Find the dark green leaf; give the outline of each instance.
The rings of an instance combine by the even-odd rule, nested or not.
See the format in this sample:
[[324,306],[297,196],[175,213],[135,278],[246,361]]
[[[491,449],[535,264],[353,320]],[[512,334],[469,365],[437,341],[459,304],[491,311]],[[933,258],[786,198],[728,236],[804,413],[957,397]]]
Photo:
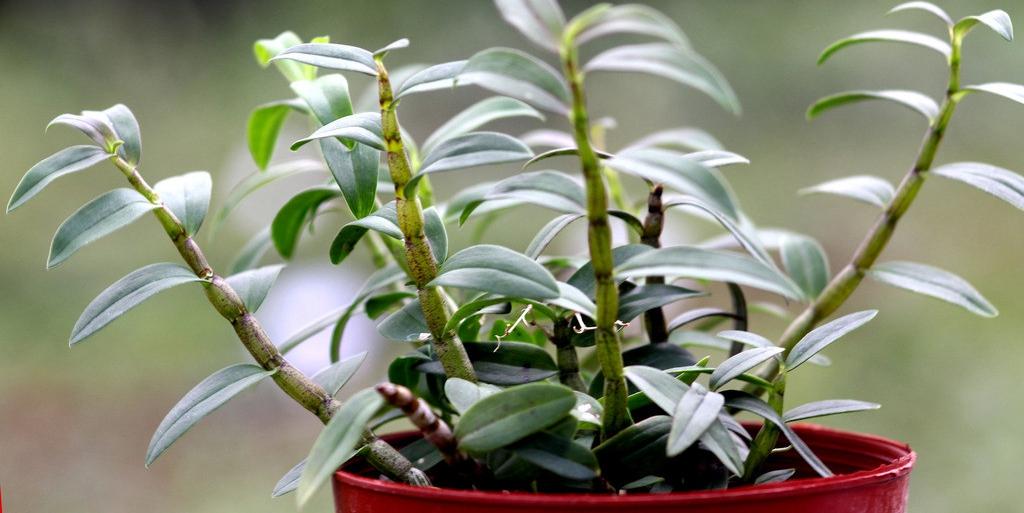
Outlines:
[[664,77],[694,88],[708,95],[730,112],[738,115],[741,109],[735,94],[723,76],[710,62],[691,50],[671,43],[650,43],[644,44],[618,46],[605,51],[592,58],[583,68],[585,72],[600,71],[629,71],[646,73]]
[[206,216],[210,202],[212,190],[212,180],[208,172],[202,171],[195,171],[186,174],[165,179],[155,184],[154,189],[160,197],[164,205],[171,210],[181,222],[189,236],[195,235],[199,230]]
[[390,237],[401,240],[403,235],[398,225],[396,206],[394,200],[384,205],[378,210],[367,216],[347,224],[341,229],[331,244],[330,255],[332,263],[339,264],[353,251],[356,245],[366,233],[367,231],[372,230]]
[[630,426],[604,441],[593,450],[600,463],[604,477],[617,486],[631,482],[643,476],[651,475],[652,471],[664,465],[667,457],[665,447],[672,420],[670,416],[659,415],[650,417]]
[[373,212],[376,204],[378,185],[378,172],[380,165],[380,152],[366,145],[356,145],[349,151],[342,143],[331,139],[325,139],[320,141],[323,152],[333,175],[353,216],[357,219],[362,218]]
[[722,421],[728,415],[719,415],[717,421],[711,423],[707,430],[700,436],[700,441],[704,448],[713,453],[726,468],[736,476],[741,476],[743,472],[743,466],[746,452],[741,453],[742,442],[737,440]]
[[894,102],[921,114],[930,122],[939,114],[939,106],[929,97],[916,91],[898,90],[870,91],[862,90],[840,93],[820,99],[807,110],[807,118],[812,119],[824,112],[833,108],[849,104],[870,100],[884,100]]
[[195,424],[241,392],[276,372],[276,369],[266,370],[253,364],[236,364],[220,370],[205,379],[188,392],[170,411],[157,428],[149,444],[147,451],[145,464],[148,468],[165,450]]
[[450,257],[440,268],[437,276],[428,286],[447,286],[482,291],[509,297],[517,297],[540,300],[558,297],[559,293],[556,281],[545,268],[528,257],[504,247],[484,244],[467,248]]
[[365,359],[367,354],[365,351],[341,360],[331,365],[312,376],[312,380],[326,390],[329,395],[335,395],[351,378],[359,368]]
[[1024,210],[1024,177],[1008,170],[987,164],[972,162],[963,162],[939,166],[929,172],[932,174],[965,183],[1005,201],[1018,208]]
[[758,261],[737,253],[702,249],[693,247],[681,246],[653,250],[636,256],[618,265],[615,272],[618,277],[631,278],[657,276],[668,276],[729,282],[745,285],[776,293],[792,299],[801,300],[805,298],[800,288],[784,275]]
[[860,411],[873,410],[880,408],[879,404],[855,400],[849,400],[840,399],[836,400],[827,400],[808,403],[792,408],[783,415],[784,422],[792,422],[831,415]]
[[425,141],[422,148],[423,152],[428,154],[439,144],[449,139],[469,133],[490,122],[511,117],[530,117],[541,120],[545,119],[541,113],[522,101],[506,97],[497,96],[482,100],[472,105],[450,119],[434,131]]
[[953,28],[953,37],[957,39],[961,39],[976,26],[980,23],[988,27],[1008,41],[1013,41],[1013,29],[1011,20],[1009,16],[1005,11],[997,9],[975,16],[968,16],[958,21]]
[[400,291],[396,292],[386,292],[367,298],[364,304],[364,311],[369,319],[375,319],[391,310],[395,307],[404,303],[404,300],[416,297],[416,293],[405,291]]
[[326,43],[309,43],[292,46],[272,57],[269,61],[291,60],[318,67],[328,69],[353,71],[373,76],[377,75],[376,66],[372,53],[361,48],[345,45]]
[[120,188],[108,192],[90,201],[66,219],[58,228],[52,240],[46,268],[52,268],[59,264],[86,245],[132,222],[146,213],[158,207],[136,191],[126,188]]
[[662,307],[684,299],[703,296],[707,293],[668,284],[649,284],[638,286],[620,296],[617,320],[628,323],[641,314],[649,310]]
[[303,111],[304,109],[300,101],[294,100],[283,100],[268,103],[258,106],[251,112],[247,124],[247,140],[250,153],[259,170],[265,169],[269,163],[275,147],[279,133],[289,112],[293,110]]
[[522,51],[506,48],[491,48],[477,53],[469,60],[459,76],[458,80],[465,80],[500,94],[516,98],[540,108],[560,114],[566,114],[569,110],[570,97],[567,85],[559,73],[546,63]]
[[822,64],[837,52],[849,46],[871,42],[890,42],[916,45],[933,50],[941,54],[948,60],[952,51],[949,44],[932,36],[915,32],[899,30],[876,30],[855,34],[834,43],[825,49],[819,57],[818,64]]
[[386,149],[382,133],[380,114],[376,112],[364,112],[350,115],[331,122],[323,126],[307,137],[299,140],[292,144],[291,149],[295,150],[313,140],[336,137],[346,141],[352,141],[370,146],[375,149],[383,151]]
[[546,431],[542,431],[532,435],[510,447],[511,452],[531,463],[558,476],[577,481],[585,481],[597,477],[598,462],[593,453],[587,448],[568,438],[557,436]]
[[998,310],[965,280],[947,271],[928,265],[911,262],[892,261],[873,265],[868,272],[869,276],[880,282],[936,298],[960,306],[977,315],[985,317],[994,317],[998,315]]
[[372,387],[356,393],[338,410],[319,435],[311,450],[299,481],[297,497],[300,508],[306,503],[324,482],[328,481],[337,468],[353,457],[362,444],[363,432],[380,407],[384,404],[383,398]]
[[518,30],[532,42],[554,53],[559,51],[562,35],[565,24],[565,18],[556,0],[496,0],[495,3],[503,19]]
[[713,390],[717,389],[740,375],[773,358],[784,351],[784,348],[778,347],[756,347],[756,348],[745,350],[729,358],[720,364],[711,375],[709,382],[709,387]]
[[136,118],[129,108],[122,104],[117,104],[103,111],[110,122],[117,136],[123,143],[118,150],[118,154],[131,165],[137,165],[141,159],[141,138],[139,126]]
[[724,402],[724,397],[720,394],[706,390],[701,385],[694,383],[677,403],[672,414],[673,419],[667,442],[667,455],[672,457],[680,454],[698,440],[716,421],[722,409]]
[[272,265],[255,269],[244,271],[226,278],[227,283],[233,288],[242,299],[247,310],[251,312],[257,311],[277,278],[284,265]]
[[726,402],[727,407],[734,408],[749,412],[759,416],[777,426],[783,433],[797,452],[808,464],[813,470],[823,477],[829,477],[833,475],[826,465],[820,460],[806,444],[767,403],[755,397],[747,395],[731,396]]
[[[463,343],[478,378],[481,382],[502,386],[508,386],[544,380],[557,374],[558,368],[549,354],[542,348],[530,343],[520,342],[472,342],[464,341]],[[440,375],[444,375],[444,370],[439,361],[435,360],[418,365],[416,369],[421,372]]]
[[7,212],[9,213],[36,195],[52,181],[62,176],[87,169],[100,162],[110,159],[113,156],[101,148],[90,145],[76,145],[57,152],[36,164],[26,173],[18,184],[7,205]]
[[888,13],[893,13],[908,10],[921,10],[932,14],[944,22],[947,26],[951,27],[955,24],[952,19],[944,10],[932,3],[924,1],[910,1],[898,5],[892,8]]
[[879,177],[867,175],[857,175],[833,180],[800,190],[799,194],[808,194],[823,193],[844,196],[885,209],[891,201],[895,193],[892,185],[887,181]]
[[546,383],[531,383],[510,388],[479,400],[463,414],[454,431],[459,443],[459,448],[473,454],[486,453],[513,443],[550,426],[565,417],[576,404],[576,398],[571,389],[564,386]]
[[877,314],[877,310],[867,310],[846,315],[820,326],[807,334],[800,341],[796,343],[786,357],[786,367],[791,371],[807,360],[844,335],[873,319]]
[[780,253],[783,262],[783,266],[787,273],[803,291],[806,297],[811,298],[817,297],[828,283],[830,276],[829,266],[827,256],[821,245],[813,238],[798,234],[786,234],[780,240]]
[[293,255],[303,228],[314,218],[318,209],[323,203],[340,196],[339,190],[334,187],[315,187],[301,192],[291,198],[276,214],[271,225],[271,236],[275,246],[281,256],[287,259]]

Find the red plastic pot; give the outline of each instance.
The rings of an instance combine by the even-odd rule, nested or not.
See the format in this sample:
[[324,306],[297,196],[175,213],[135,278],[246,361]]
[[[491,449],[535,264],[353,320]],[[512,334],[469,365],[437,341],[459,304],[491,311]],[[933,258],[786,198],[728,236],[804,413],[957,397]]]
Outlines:
[[[726,490],[686,492],[666,494],[609,495],[587,494],[541,494],[473,491],[415,487],[374,478],[343,470],[336,472],[333,481],[336,509],[337,513],[467,513],[471,512],[508,513],[540,512],[575,513],[602,511],[657,513],[679,512],[694,513],[902,513],[906,511],[909,477],[916,455],[906,444],[875,436],[848,432],[807,424],[793,427],[836,475],[828,478],[798,477],[782,483],[734,488]],[[770,463],[773,468],[798,468],[798,476],[812,475],[799,458],[788,451]],[[417,434],[403,433],[384,438],[398,443],[411,441]]]

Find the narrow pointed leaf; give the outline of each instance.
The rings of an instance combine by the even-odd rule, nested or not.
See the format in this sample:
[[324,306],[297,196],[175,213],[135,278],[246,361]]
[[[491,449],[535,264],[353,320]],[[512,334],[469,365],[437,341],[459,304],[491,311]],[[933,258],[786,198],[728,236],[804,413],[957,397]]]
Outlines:
[[952,19],[943,9],[932,3],[925,1],[910,1],[898,5],[892,8],[889,12],[890,14],[902,11],[913,10],[918,10],[930,13],[944,22],[947,26],[951,27],[955,24]]
[[717,308],[708,307],[706,308],[699,308],[687,311],[672,319],[668,324],[668,331],[673,331],[693,322],[713,317],[735,318],[739,317],[735,313]]
[[226,280],[242,299],[247,310],[251,312],[257,311],[285,265],[272,265],[246,271],[230,276]]
[[1002,82],[989,83],[973,85],[969,85],[962,88],[960,94],[966,94],[970,92],[983,92],[999,96],[1024,105],[1024,85]]
[[772,348],[776,346],[772,341],[762,336],[752,332],[735,330],[726,330],[716,334],[717,337],[732,341],[739,342],[743,344],[757,348]]
[[855,34],[834,43],[825,49],[819,57],[818,64],[822,64],[839,51],[850,46],[872,42],[890,42],[917,45],[938,52],[947,59],[951,56],[952,49],[948,43],[932,36],[915,32],[899,30],[877,30]]
[[630,278],[656,276],[667,276],[729,282],[745,285],[776,293],[792,299],[801,300],[804,296],[799,287],[784,275],[756,260],[740,254],[722,251],[709,250],[693,247],[680,246],[653,250],[633,257],[616,267],[615,274],[621,278]]
[[998,315],[998,310],[965,280],[947,271],[932,266],[911,262],[893,261],[874,265],[867,274],[877,281],[939,299],[960,306],[977,315],[985,317],[994,317]]
[[597,478],[598,462],[591,450],[569,438],[558,436],[547,431],[541,431],[517,443],[510,448],[511,452],[523,459],[545,470],[563,478],[575,481],[586,481]]
[[122,104],[117,104],[103,111],[109,120],[117,136],[124,143],[118,148],[118,153],[125,161],[134,166],[140,162],[142,148],[140,131],[137,119],[128,107]]
[[739,206],[734,194],[719,171],[694,161],[677,152],[656,148],[636,148],[619,152],[616,157],[607,161],[608,166],[622,173],[640,177],[652,183],[659,183],[685,194],[701,199],[732,219],[739,219]]
[[780,240],[780,253],[785,271],[803,291],[806,297],[811,298],[817,297],[828,283],[830,276],[829,263],[823,247],[813,238],[798,234],[786,234]]
[[726,383],[742,374],[767,361],[784,351],[784,348],[778,347],[755,347],[741,352],[729,358],[720,364],[715,370],[710,377],[709,386],[712,390],[716,390]]
[[36,164],[26,173],[18,184],[8,203],[7,208],[8,213],[19,207],[40,192],[51,182],[59,177],[87,169],[99,163],[109,159],[113,156],[101,148],[90,145],[76,145],[57,152]]
[[574,221],[583,217],[583,214],[565,214],[554,219],[541,228],[531,241],[526,250],[525,255],[534,259],[538,258],[558,234]]
[[702,446],[716,456],[728,470],[737,476],[742,476],[745,456],[748,452],[738,437],[733,435],[722,421],[723,415],[719,415],[718,419],[712,423],[700,438]]
[[297,494],[297,500],[300,507],[306,504],[313,495],[330,477],[339,467],[355,455],[362,444],[362,434],[385,401],[373,388],[362,390],[354,395],[339,409],[321,432],[314,444],[307,459],[307,463],[301,474]]
[[611,7],[601,12],[580,27],[575,41],[581,45],[603,36],[618,34],[635,34],[659,38],[683,48],[687,48],[691,45],[684,33],[673,20],[659,11],[648,6],[639,4],[626,4]]
[[178,264],[158,263],[143,267],[125,276],[106,289],[89,304],[76,322],[71,334],[70,345],[78,343],[101,329],[124,313],[157,293],[180,284],[202,281],[190,269]]
[[592,317],[596,317],[596,306],[593,301],[577,288],[567,283],[558,282],[558,286],[560,291],[560,295],[557,299],[548,300],[549,303],[566,309],[574,312],[578,312]]
[[559,73],[546,63],[521,51],[505,48],[491,48],[475,54],[467,63],[460,74],[458,80],[467,80],[471,83],[500,94],[518,99],[539,108],[560,114],[566,114],[569,110],[570,97],[567,85]]
[[868,310],[846,315],[820,326],[809,333],[796,343],[788,354],[785,363],[787,368],[791,371],[844,335],[868,322],[878,314],[877,310]]
[[332,263],[339,264],[354,250],[356,245],[370,229],[390,237],[401,240],[403,235],[398,225],[397,213],[394,200],[384,205],[370,215],[344,225],[331,244],[330,257]]
[[251,155],[259,170],[265,169],[269,163],[282,127],[289,113],[294,110],[303,111],[304,107],[298,100],[282,100],[261,105],[257,107],[250,113],[246,127],[248,147]]
[[808,109],[807,119],[813,119],[822,113],[833,108],[853,103],[871,100],[884,100],[894,102],[921,114],[930,122],[938,115],[939,107],[930,97],[914,91],[896,90],[872,91],[861,90],[845,92],[823,98],[819,100]]
[[438,144],[455,137],[469,133],[486,124],[497,120],[515,117],[528,117],[544,121],[545,117],[538,111],[529,105],[517,99],[499,96],[495,96],[476,103],[457,114],[435,130],[424,142],[422,148],[423,152],[429,154]]
[[[464,341],[463,343],[478,378],[483,383],[502,386],[509,386],[545,380],[557,375],[558,368],[551,356],[542,348],[530,343],[505,341],[506,342],[474,342]],[[416,370],[426,373],[444,376],[445,372],[439,361],[433,360],[417,365]]]
[[365,351],[336,362],[312,376],[312,380],[326,390],[329,395],[336,395],[341,388],[347,383],[356,372],[364,361],[367,354]]
[[229,215],[245,198],[266,186],[280,179],[301,174],[318,172],[322,174],[325,170],[323,165],[317,161],[310,159],[302,159],[273,165],[261,172],[253,173],[233,187],[221,207],[212,218],[209,228],[210,234],[215,234]]
[[874,410],[880,408],[880,404],[855,400],[836,399],[838,400],[827,400],[808,403],[795,407],[786,412],[783,416],[784,422],[792,422],[831,415],[861,411]]
[[812,451],[796,432],[792,430],[775,410],[762,400],[751,396],[729,397],[725,406],[749,412],[759,416],[777,426],[787,438],[793,447],[815,472],[824,478],[834,475],[828,468]]
[[531,383],[510,388],[484,398],[474,404],[463,415],[453,431],[459,443],[459,448],[473,454],[486,453],[518,441],[559,421],[572,410],[576,403],[576,396],[568,387],[548,383]]
[[629,381],[648,397],[651,401],[668,414],[673,414],[678,404],[690,387],[664,371],[652,367],[639,365],[625,367],[625,375]]
[[409,39],[403,38],[390,43],[383,47],[372,52],[373,56],[377,57],[386,55],[388,52],[399,49],[407,48],[410,43]]
[[446,140],[435,148],[425,158],[418,172],[422,174],[494,164],[528,160],[534,153],[524,144],[510,136],[495,132],[473,132]]
[[690,387],[677,404],[672,414],[673,419],[667,443],[667,455],[671,457],[680,454],[698,440],[716,421],[724,403],[724,397],[720,394],[706,390],[697,383]]
[[766,472],[757,477],[754,482],[755,485],[785,482],[797,473],[795,469],[790,468],[788,469],[783,469]]
[[270,249],[274,245],[272,244],[269,227],[254,234],[242,247],[230,263],[228,274],[236,274],[257,267],[262,258]]
[[681,300],[707,295],[707,293],[668,284],[648,284],[638,286],[620,296],[617,320],[624,322],[629,322],[648,310],[663,307]]
[[460,60],[434,65],[421,70],[411,75],[399,85],[395,93],[395,98],[399,99],[409,94],[445,89],[450,89],[462,85],[456,79],[466,65],[467,60]]
[[586,196],[582,184],[565,174],[557,171],[538,171],[518,174],[495,183],[491,189],[480,199],[467,203],[460,216],[460,221],[464,222],[475,212],[478,207],[488,202],[499,201],[505,207],[514,205],[527,204],[548,208],[565,213],[585,213]]
[[252,364],[236,364],[220,370],[205,379],[188,392],[171,410],[159,425],[150,442],[146,457],[147,468],[173,443],[195,424],[241,392],[254,385],[263,379],[275,373],[277,369],[267,370]]
[[440,268],[437,277],[428,285],[433,286],[447,286],[482,291],[509,297],[517,297],[540,300],[559,297],[559,290],[556,281],[545,268],[528,257],[504,247],[493,245],[476,245],[463,250],[450,257]]
[[280,478],[273,489],[271,497],[276,498],[292,492],[297,488],[299,479],[307,461],[303,459]]
[[731,165],[742,164],[750,164],[750,160],[734,152],[719,150],[704,150],[685,154],[684,157],[704,165],[704,166],[717,168]]
[[879,177],[867,175],[856,175],[826,182],[799,190],[799,194],[816,194],[820,193],[837,195],[851,198],[855,200],[885,209],[891,201],[895,193],[893,186],[887,181]]
[[274,56],[269,61],[290,60],[322,68],[346,71],[353,71],[372,76],[377,76],[376,66],[372,53],[364,49],[346,45],[327,43],[307,43],[290,47]]
[[[538,162],[552,158],[562,156],[575,156],[579,154],[578,149],[574,146],[571,147],[557,148],[538,154],[525,163],[522,167],[525,169]],[[604,159],[613,158],[612,154],[599,150],[595,150],[594,153],[600,158]]]
[[778,269],[757,235],[744,223],[737,223],[711,205],[693,197],[674,197],[666,200],[663,205],[663,209],[667,210],[676,207],[691,207],[696,208],[711,216],[734,237],[737,243],[753,257],[769,268]]
[[496,0],[495,3],[503,19],[515,28],[532,42],[552,52],[558,52],[565,23],[565,17],[558,4],[555,0]]
[[365,112],[350,115],[336,120],[323,126],[307,137],[299,140],[292,144],[291,149],[295,150],[313,140],[336,137],[346,141],[354,141],[382,151],[386,150],[383,138],[379,112]]
[[935,175],[965,183],[1005,201],[1024,211],[1024,177],[1011,171],[987,164],[972,162],[963,162],[944,165],[933,169],[929,172]]
[[341,195],[339,189],[332,187],[315,187],[301,192],[290,199],[276,214],[271,224],[271,234],[274,244],[281,256],[287,259],[293,255],[301,232],[307,223],[311,222],[322,204]]
[[575,141],[572,135],[564,131],[548,129],[536,129],[523,134],[517,138],[532,148],[561,148],[575,146]]
[[669,43],[650,43],[646,44],[619,46],[602,52],[585,64],[583,68],[585,72],[602,71],[629,71],[646,73],[664,77],[694,88],[708,95],[727,110],[738,115],[741,109],[737,97],[721,73],[708,61],[694,52]]
[[158,207],[133,189],[119,188],[108,192],[90,201],[66,219],[58,228],[52,240],[46,268],[55,267],[84,246],[131,223],[146,213]]
[[212,190],[212,180],[208,172],[202,171],[196,171],[165,179],[155,184],[154,189],[158,194],[165,206],[169,208],[182,223],[188,235],[195,235],[199,230],[206,216],[210,202]]
[[1002,10],[997,9],[975,16],[968,16],[958,21],[953,28],[954,37],[962,38],[975,27],[979,24],[985,25],[1006,40],[1013,41],[1013,29],[1012,22],[1008,14]]
[[627,148],[662,147],[698,151],[723,150],[723,145],[709,133],[701,129],[690,127],[677,128],[659,131],[651,134],[631,143]]

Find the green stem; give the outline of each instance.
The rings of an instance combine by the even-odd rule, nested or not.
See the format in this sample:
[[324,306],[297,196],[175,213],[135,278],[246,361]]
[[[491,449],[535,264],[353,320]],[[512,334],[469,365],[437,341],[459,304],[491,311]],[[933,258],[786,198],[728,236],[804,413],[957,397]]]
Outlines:
[[395,191],[398,223],[403,235],[406,260],[410,276],[416,285],[423,314],[432,336],[433,347],[447,375],[476,382],[476,376],[464,347],[459,340],[444,330],[449,317],[443,296],[437,288],[428,285],[437,275],[438,266],[424,232],[424,218],[419,196],[406,197],[405,189],[413,174],[401,136],[392,89],[386,68],[378,56],[377,63],[379,97],[383,137],[386,145],[386,159]]
[[[760,468],[775,448],[780,434],[779,428],[770,422],[765,422],[752,442],[749,453],[745,462],[743,479],[748,482],[753,482],[756,478]],[[784,399],[786,384],[786,375],[783,371],[773,380],[773,387],[769,393],[768,403],[780,416],[784,410]]]
[[595,340],[596,352],[604,379],[604,413],[602,425],[602,438],[607,439],[632,424],[627,404],[628,392],[624,375],[623,362],[616,324],[619,296],[613,274],[612,237],[609,223],[607,190],[602,166],[589,140],[590,129],[583,86],[583,76],[578,67],[578,52],[571,38],[562,45],[561,57],[565,75],[569,83],[573,101],[570,117],[584,176],[587,199],[588,227],[588,245],[596,283],[596,321]]
[[569,319],[563,319],[554,324],[550,339],[556,347],[556,361],[559,371],[559,382],[577,391],[587,393],[587,388],[580,374],[578,353],[572,343],[572,330]]
[[[276,370],[272,377],[275,382],[287,395],[316,416],[324,423],[328,422],[342,404],[319,385],[288,362],[271,340],[257,319],[247,309],[242,299],[226,280],[214,273],[200,247],[187,232],[181,222],[143,178],[137,169],[119,156],[115,156],[111,160],[127,178],[133,188],[158,207],[154,213],[186,263],[197,276],[205,280],[204,287],[208,300],[221,315],[231,323],[239,340],[259,365],[266,370]],[[384,473],[394,478],[411,483],[422,483],[422,477],[414,474],[412,464],[392,447],[368,433],[363,436],[368,445],[368,460]]]
[[[663,187],[660,183],[652,187],[648,196],[647,209],[647,214],[643,222],[643,233],[641,237],[641,243],[654,248],[661,248],[660,238],[664,227],[664,210],[662,201]],[[659,307],[644,311],[644,327],[648,335],[649,343],[667,342],[668,336],[667,323],[663,308]],[[665,284],[664,276],[653,276],[646,279],[646,284]]]

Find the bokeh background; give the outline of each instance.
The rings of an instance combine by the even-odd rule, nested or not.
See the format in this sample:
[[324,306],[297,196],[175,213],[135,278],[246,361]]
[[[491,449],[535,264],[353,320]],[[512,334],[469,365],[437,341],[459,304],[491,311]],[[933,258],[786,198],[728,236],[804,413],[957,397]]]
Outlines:
[[[177,256],[148,217],[81,252],[56,270],[43,272],[48,242],[59,221],[89,198],[121,183],[113,169],[100,167],[59,181],[13,215],[0,216],[0,486],[9,512],[287,512],[296,509],[291,498],[270,500],[270,490],[278,478],[304,455],[319,429],[316,421],[267,383],[242,395],[189,432],[148,471],[142,459],[153,428],[183,393],[212,371],[246,358],[230,331],[194,289],[184,287],[163,293],[71,351],[66,336],[81,310],[99,291],[134,268]],[[404,36],[414,45],[388,57],[393,64],[455,60],[492,45],[527,46],[485,0],[410,1],[190,2],[0,1],[0,191],[7,195],[30,165],[66,145],[83,142],[67,129],[42,130],[56,114],[127,103],[142,122],[145,174],[153,180],[199,168],[213,172],[215,208],[235,182],[254,170],[245,146],[244,127],[250,107],[289,95],[277,72],[259,69],[252,56],[251,42],[291,28],[305,38],[320,35],[373,49]],[[921,119],[891,105],[869,104],[833,112],[810,125],[803,112],[815,98],[846,88],[915,88],[937,96],[946,83],[941,58],[918,48],[882,45],[852,49],[820,68],[814,65],[818,52],[832,40],[864,29],[906,27],[941,35],[941,25],[925,14],[883,15],[894,1],[732,1],[651,1],[678,21],[699,49],[727,75],[745,107],[742,117],[729,116],[700,94],[657,78],[603,74],[589,81],[593,113],[618,119],[608,143],[614,148],[656,128],[701,125],[754,163],[726,171],[750,215],[762,226],[783,226],[819,237],[837,269],[876,217],[872,209],[845,200],[795,195],[798,188],[845,175],[870,172],[896,181],[913,160],[924,129]],[[885,404],[879,412],[825,420],[829,424],[907,440],[921,455],[912,483],[911,512],[1018,511],[1021,444],[1020,366],[1024,361],[1021,256],[1024,252],[1024,215],[1001,202],[959,184],[930,181],[883,258],[913,259],[959,272],[1001,309],[1002,316],[988,321],[940,302],[866,282],[846,310],[879,307],[879,318],[830,350],[832,368],[806,368],[792,379],[789,396],[793,402],[852,396]],[[327,262],[326,247],[343,217],[324,217],[283,275],[259,315],[278,339],[346,300],[370,269],[364,254],[337,268]],[[979,94],[961,104],[938,161],[976,160],[1024,170],[1024,107]],[[295,179],[249,200],[214,240],[201,239],[216,266],[224,267],[245,238],[271,219],[280,204],[305,184]],[[1024,49],[980,28],[966,43],[964,81],[1024,81]],[[403,121],[420,139],[457,109],[485,95],[470,88],[413,97],[403,104]],[[345,354],[370,349],[371,358],[348,391],[378,379],[388,356],[403,349],[377,340],[371,322],[359,319],[347,333]],[[493,226],[484,239],[522,249],[548,215],[530,210]],[[943,2],[955,17],[1003,7],[1013,16],[1024,16],[1021,0]],[[434,180],[442,198],[467,182],[516,172],[509,167],[456,173]],[[698,240],[715,232],[707,225],[678,216],[668,227],[676,241]],[[322,339],[295,354],[300,367],[313,371],[325,361]],[[561,238],[555,248],[576,253],[583,240],[579,231]],[[752,328],[770,335],[782,329],[777,321],[758,319]],[[306,132],[305,124],[290,122],[282,141]],[[508,123],[497,127],[517,134],[537,123]],[[323,494],[309,511],[328,511],[329,499]],[[468,241],[473,225],[453,236],[459,245]],[[566,1],[567,12],[579,12],[586,2]],[[366,88],[367,81],[354,77],[352,90]],[[277,159],[296,158],[282,146]]]

